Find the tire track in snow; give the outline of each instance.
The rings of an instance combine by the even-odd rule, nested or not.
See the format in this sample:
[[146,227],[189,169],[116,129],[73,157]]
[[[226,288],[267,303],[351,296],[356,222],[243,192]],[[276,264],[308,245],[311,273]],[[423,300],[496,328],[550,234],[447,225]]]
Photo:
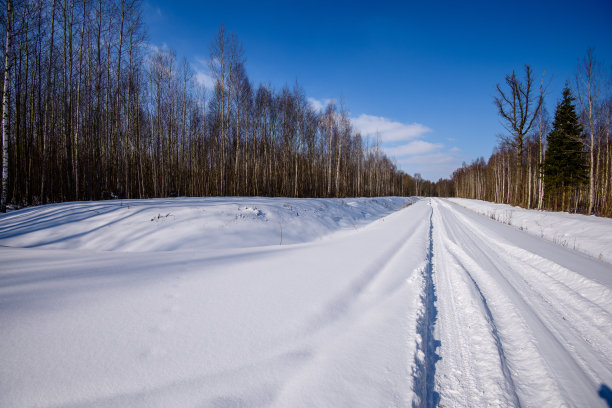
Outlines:
[[515,387],[495,321],[484,296],[470,272],[469,266],[463,259],[467,255],[448,240],[449,232],[448,220],[442,217],[437,201],[433,201],[434,212],[434,222],[437,228],[434,235],[435,253],[435,279],[439,292],[438,308],[440,315],[437,331],[442,343],[440,350],[441,360],[436,383],[441,395],[440,404],[446,406],[464,407],[481,406],[521,406]]
[[413,377],[414,391],[417,397],[413,401],[413,407],[432,407],[438,405],[440,397],[438,392],[434,390],[436,365],[440,358],[436,351],[440,344],[434,337],[434,328],[437,320],[436,295],[436,290],[433,278],[434,253],[433,248],[433,209],[431,210],[429,224],[429,243],[427,253],[427,262],[422,272],[424,285],[421,295],[421,307],[417,321],[417,350],[415,354],[414,365],[415,369]]
[[484,295],[476,281],[467,269],[466,273],[480,297],[486,316],[488,322],[491,328],[491,333],[495,341],[498,352],[502,372],[511,392],[511,394],[513,401],[515,407],[521,407],[520,401],[516,392],[516,388],[509,368],[507,360],[496,323]]
[[500,338],[508,347],[506,354],[509,359],[509,366],[518,383],[517,388],[522,398],[526,398],[529,405],[558,406],[569,403],[576,406],[598,406],[602,403],[595,391],[602,378],[593,378],[593,370],[609,379],[609,364],[593,356],[592,344],[588,346],[572,326],[578,323],[585,333],[594,334],[593,328],[573,316],[568,321],[562,314],[564,302],[578,300],[579,296],[571,296],[571,290],[555,299],[549,296],[564,285],[552,285],[554,278],[545,283],[542,278],[554,272],[551,261],[542,259],[546,266],[539,264],[529,257],[535,255],[505,241],[504,236],[498,231],[486,233],[475,220],[471,220],[449,205],[443,205],[450,216],[446,216],[449,226],[448,245],[455,249],[456,255],[471,272],[485,298],[491,301],[491,312],[501,324]]
[[[286,380],[272,406],[382,406],[409,407],[419,397],[414,387],[414,363],[418,345],[416,329],[424,286],[424,272],[428,263],[429,231],[431,226],[428,219],[430,208],[424,201],[361,231],[333,242],[326,242],[325,246],[342,244],[355,264],[361,260],[359,267],[351,275],[355,278],[346,282],[343,289],[330,296],[299,331],[305,349],[310,349],[312,344],[318,344],[311,355],[291,377]],[[360,251],[351,253],[349,249],[371,246],[374,251]],[[356,240],[363,241],[365,245],[355,245]],[[334,273],[345,273],[340,270]]]
[[[515,269],[521,275],[528,286],[544,303],[549,311],[557,319],[551,319],[549,324],[557,326],[559,335],[566,337],[568,342],[572,343],[572,337],[580,338],[590,345],[595,356],[594,361],[608,361],[612,355],[612,341],[609,334],[609,324],[612,320],[612,294],[608,289],[592,282],[571,278],[577,278],[576,274],[555,263],[518,248],[503,245],[508,254],[508,259],[514,259],[515,263],[521,266]],[[583,367],[586,372],[591,372],[592,363],[582,361]],[[572,336],[564,336],[568,329],[572,332]],[[603,380],[595,375],[591,374],[598,381]],[[562,327],[558,324],[562,322]]]
[[[609,361],[612,354],[612,341],[608,334],[611,317],[612,303],[609,290],[599,284],[586,279],[554,262],[531,252],[503,242],[490,241],[489,245],[506,264],[516,277],[511,283],[515,286],[520,286],[525,300],[530,307],[540,311],[539,317],[550,333],[562,341],[566,350],[571,351],[570,356],[595,383],[603,382],[612,377],[612,367],[601,362]],[[470,221],[457,214],[468,228],[473,231],[474,236],[484,236]],[[574,352],[577,348],[581,353]],[[584,342],[589,346],[584,347]]]
[[[346,315],[358,304],[367,300],[368,290],[380,279],[386,282],[388,270],[393,268],[400,260],[405,253],[410,250],[419,238],[420,227],[415,227],[415,229],[406,231],[396,239],[378,256],[364,266],[361,273],[355,278],[347,288],[332,299],[325,306],[307,325],[307,331],[311,332],[321,330],[333,324]],[[387,283],[390,288],[385,291],[390,296],[400,283],[395,277],[391,285]],[[372,228],[385,222],[384,218],[375,222],[366,228]],[[393,219],[392,215],[385,217],[389,220]],[[406,207],[399,211],[407,211]],[[399,216],[399,212],[393,215]],[[367,231],[363,229],[362,233]]]

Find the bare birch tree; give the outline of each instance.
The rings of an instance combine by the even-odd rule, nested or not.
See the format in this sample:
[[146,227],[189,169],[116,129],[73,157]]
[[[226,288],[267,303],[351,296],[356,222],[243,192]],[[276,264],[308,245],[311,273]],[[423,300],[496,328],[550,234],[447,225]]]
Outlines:
[[11,71],[12,53],[12,43],[13,39],[12,26],[13,11],[12,6],[12,0],[6,0],[6,34],[5,38],[6,42],[4,68],[3,84],[2,127],[2,186],[0,202],[0,212],[5,213],[7,204],[8,162],[9,125],[10,112],[9,99],[9,87]]
[[524,149],[525,138],[532,126],[542,106],[544,90],[541,86],[538,94],[534,87],[533,71],[529,65],[525,65],[525,76],[523,82],[516,77],[514,70],[512,74],[506,75],[505,82],[508,90],[504,90],[499,83],[496,87],[499,95],[494,99],[494,103],[502,120],[503,125],[512,137],[511,142],[516,151],[517,189],[517,194],[516,201],[522,203],[521,191],[523,171]]
[[587,213],[591,215],[594,205],[596,174],[595,171],[595,136],[596,120],[595,107],[601,90],[600,77],[600,69],[598,61],[594,58],[594,49],[589,49],[585,57],[579,62],[576,77],[576,92],[580,105],[582,111],[586,117],[586,122],[583,126],[588,129],[589,139],[589,156],[590,160],[589,171],[589,184]]

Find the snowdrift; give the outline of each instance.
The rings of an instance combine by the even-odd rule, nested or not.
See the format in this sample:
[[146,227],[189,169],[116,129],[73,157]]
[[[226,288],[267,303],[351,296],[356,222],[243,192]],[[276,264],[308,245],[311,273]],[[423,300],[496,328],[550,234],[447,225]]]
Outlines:
[[414,202],[416,198],[394,197],[337,199],[311,199],[239,197],[233,198],[182,198],[138,200],[115,200],[92,202],[73,202],[41,206],[23,209],[0,216],[0,245],[15,247],[91,250],[100,251],[145,252],[239,248],[308,242],[341,230],[354,230]]

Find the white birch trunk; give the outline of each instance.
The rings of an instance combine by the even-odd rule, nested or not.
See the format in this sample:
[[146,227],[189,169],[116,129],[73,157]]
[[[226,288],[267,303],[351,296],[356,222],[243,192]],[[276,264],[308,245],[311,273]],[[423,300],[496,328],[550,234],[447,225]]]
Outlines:
[[8,173],[8,151],[9,129],[9,96],[8,94],[10,78],[10,67],[12,47],[11,18],[12,20],[12,0],[7,0],[7,6],[6,39],[6,43],[4,69],[3,98],[2,133],[2,188],[0,202],[0,212],[6,213],[7,195]]

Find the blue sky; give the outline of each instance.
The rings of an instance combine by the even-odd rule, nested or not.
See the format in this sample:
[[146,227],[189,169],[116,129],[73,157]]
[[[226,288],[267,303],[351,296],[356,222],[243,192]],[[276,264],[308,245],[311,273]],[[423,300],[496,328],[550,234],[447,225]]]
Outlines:
[[396,159],[399,167],[409,174],[419,173],[431,180],[450,176],[455,168],[480,156],[488,158],[504,130],[492,102],[495,95],[495,85],[514,69],[521,72],[525,63],[530,64],[539,79],[544,73],[549,82],[547,108],[552,115],[566,80],[572,82],[578,61],[591,46],[609,76],[612,60],[612,0],[554,1],[405,1],[401,2],[317,1],[177,1],[145,0],[143,10],[150,43],[156,46],[174,48],[179,58],[187,57],[202,81],[206,79],[210,44],[221,22],[236,33],[245,50],[247,74],[254,84],[269,83],[276,89],[299,82],[315,107],[331,99],[344,101],[356,127],[366,134],[379,133],[388,154]]

